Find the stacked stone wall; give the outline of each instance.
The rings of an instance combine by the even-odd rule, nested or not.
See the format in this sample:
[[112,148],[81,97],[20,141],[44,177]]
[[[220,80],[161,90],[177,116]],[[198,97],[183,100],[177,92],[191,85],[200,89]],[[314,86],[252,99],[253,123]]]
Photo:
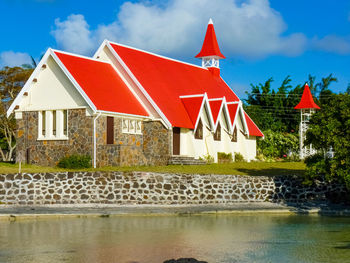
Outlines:
[[348,194],[342,185],[332,185],[320,182],[316,187],[303,187],[299,178],[283,177],[259,177],[228,175],[195,175],[167,174],[136,172],[131,173],[113,172],[65,172],[60,173],[15,174],[0,174],[0,202],[4,204],[36,205],[51,204],[153,204],[158,205],[181,204],[227,204],[239,202],[277,202],[281,201],[286,202],[324,201],[331,199],[337,199]]
[[[166,165],[170,156],[171,134],[159,121],[142,122],[142,134],[128,134],[122,132],[122,118],[114,118],[114,144],[107,144],[106,122],[107,116],[100,116],[96,122],[96,146],[97,166],[123,166],[146,165]],[[17,120],[17,127],[16,136],[17,142],[16,157],[16,161],[26,162],[28,159],[30,164],[46,166],[55,166],[61,158],[67,155],[77,154],[93,156],[93,117],[86,116],[86,109],[72,109],[68,111],[68,140],[38,140],[38,112],[23,112],[23,118]]]
[[93,136],[92,121],[92,117],[86,116],[85,109],[68,110],[68,140],[37,140],[38,136],[38,111],[28,112],[23,112],[23,118],[16,120],[17,127],[16,132],[16,139],[17,143],[16,152],[16,162],[22,161],[21,162],[29,161],[30,164],[33,164],[45,166],[55,166],[60,159],[66,155],[77,154],[88,155],[92,156],[92,140]]
[[152,121],[142,122],[141,126],[142,134],[130,134],[122,132],[122,118],[114,118],[114,144],[106,144],[107,136],[106,130],[107,120],[107,116],[101,116],[97,122],[97,153],[98,159],[97,164],[99,167],[108,166],[125,166],[148,165],[166,165],[170,156],[170,147],[171,143],[170,132],[158,121]]

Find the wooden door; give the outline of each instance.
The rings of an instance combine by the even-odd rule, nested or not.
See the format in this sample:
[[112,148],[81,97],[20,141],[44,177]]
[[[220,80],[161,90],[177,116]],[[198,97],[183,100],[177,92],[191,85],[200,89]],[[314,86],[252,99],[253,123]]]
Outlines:
[[173,127],[173,155],[180,155],[180,128],[178,127]]

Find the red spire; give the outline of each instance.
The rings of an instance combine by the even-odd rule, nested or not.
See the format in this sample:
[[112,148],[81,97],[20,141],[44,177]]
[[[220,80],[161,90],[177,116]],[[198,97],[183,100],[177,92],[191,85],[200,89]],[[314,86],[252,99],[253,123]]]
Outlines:
[[306,83],[304,87],[304,90],[300,101],[298,105],[293,108],[295,109],[320,109],[320,108],[314,101],[309,87],[307,83]]
[[225,58],[225,57],[220,51],[215,32],[213,24],[212,19],[210,19],[208,25],[205,37],[201,51],[195,56],[197,58],[213,56],[216,56],[221,58]]

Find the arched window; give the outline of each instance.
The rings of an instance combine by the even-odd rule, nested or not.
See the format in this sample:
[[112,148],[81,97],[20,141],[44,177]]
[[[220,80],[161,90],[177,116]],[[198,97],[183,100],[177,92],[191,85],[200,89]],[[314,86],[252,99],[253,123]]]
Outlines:
[[237,127],[235,126],[232,137],[231,142],[237,142]]
[[214,134],[214,140],[217,141],[221,141],[221,126],[219,122],[216,130]]
[[201,119],[200,119],[198,123],[197,128],[195,132],[195,139],[203,139],[203,125]]

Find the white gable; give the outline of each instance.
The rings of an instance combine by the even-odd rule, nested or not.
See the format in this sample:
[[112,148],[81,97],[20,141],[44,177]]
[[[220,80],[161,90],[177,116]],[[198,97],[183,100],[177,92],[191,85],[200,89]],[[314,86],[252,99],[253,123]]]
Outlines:
[[23,96],[19,106],[20,106],[19,110],[22,111],[47,110],[54,109],[65,109],[78,108],[88,106],[86,102],[62,70],[51,56],[49,56],[46,62],[46,68],[41,68],[39,73],[36,77],[36,81],[31,82],[29,87],[27,96]]

